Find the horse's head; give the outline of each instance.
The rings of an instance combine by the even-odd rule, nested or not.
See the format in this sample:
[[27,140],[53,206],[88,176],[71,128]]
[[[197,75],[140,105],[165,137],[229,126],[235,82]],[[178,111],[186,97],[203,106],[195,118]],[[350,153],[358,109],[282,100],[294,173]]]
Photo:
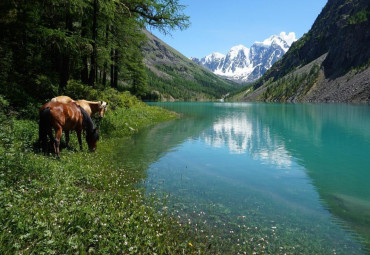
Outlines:
[[99,117],[102,118],[104,116],[105,112],[107,109],[108,103],[103,101],[99,101],[99,110],[98,114],[99,112]]
[[99,139],[99,134],[97,129],[95,127],[92,132],[92,133],[86,135],[86,140],[88,144],[89,148],[91,151],[95,151],[97,147],[97,142]]

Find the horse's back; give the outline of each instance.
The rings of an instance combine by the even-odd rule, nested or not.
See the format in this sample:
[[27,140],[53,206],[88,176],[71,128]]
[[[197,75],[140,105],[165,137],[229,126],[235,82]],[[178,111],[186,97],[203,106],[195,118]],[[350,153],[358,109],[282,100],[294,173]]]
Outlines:
[[52,98],[50,102],[58,102],[66,104],[73,102],[76,102],[73,99],[67,96],[60,96]]
[[84,109],[89,115],[90,116],[92,115],[92,111],[90,106],[90,102],[86,100],[78,100],[76,101],[77,105],[78,105]]
[[48,102],[41,107],[40,112],[42,112],[46,107],[50,108],[51,123],[54,128],[63,128],[63,130],[73,130],[82,128],[82,122],[83,118],[80,110],[78,106],[75,102],[68,103],[52,102]]

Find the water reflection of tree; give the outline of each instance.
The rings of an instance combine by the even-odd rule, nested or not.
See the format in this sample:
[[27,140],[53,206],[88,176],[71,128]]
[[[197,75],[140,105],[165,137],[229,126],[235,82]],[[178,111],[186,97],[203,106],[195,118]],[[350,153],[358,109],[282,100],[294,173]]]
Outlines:
[[[215,114],[208,114],[209,111],[205,105],[199,106],[189,107],[185,104],[175,103],[171,109],[177,112],[182,113],[187,112],[180,119],[159,124],[153,127],[149,128],[130,138],[124,139],[122,141],[116,156],[126,168],[145,170],[149,167],[149,165],[155,162],[164,155],[191,137],[197,137],[201,132],[209,127],[213,120]],[[207,107],[212,107],[210,103]]]

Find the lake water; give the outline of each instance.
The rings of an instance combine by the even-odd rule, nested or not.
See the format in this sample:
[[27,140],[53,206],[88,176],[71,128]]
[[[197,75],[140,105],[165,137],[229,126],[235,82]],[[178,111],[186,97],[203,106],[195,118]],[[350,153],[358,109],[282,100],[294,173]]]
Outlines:
[[224,243],[232,254],[252,249],[255,253],[288,254],[369,254],[370,248],[370,107],[366,105],[322,104],[205,103],[154,103],[160,106],[182,114],[182,118],[154,126],[125,141],[120,150],[123,164],[134,169],[139,166],[148,173],[144,183],[148,191],[166,198],[168,210],[179,219],[179,224],[188,224],[217,243]]

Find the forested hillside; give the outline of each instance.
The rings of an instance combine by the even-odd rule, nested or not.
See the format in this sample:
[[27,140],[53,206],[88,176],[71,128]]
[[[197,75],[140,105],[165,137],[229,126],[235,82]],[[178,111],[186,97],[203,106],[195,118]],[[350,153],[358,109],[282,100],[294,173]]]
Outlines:
[[165,43],[148,31],[143,31],[148,39],[143,46],[142,50],[149,80],[148,85],[151,92],[147,98],[153,100],[210,100],[219,99],[228,93],[240,87],[241,86],[229,80],[224,79],[217,76],[207,69],[199,66]]
[[110,87],[119,90],[129,90],[134,94],[139,96],[146,94],[147,78],[140,49],[146,37],[142,32],[144,27],[154,27],[166,33],[172,29],[185,29],[188,25],[188,17],[182,13],[183,7],[177,0],[112,0],[108,1],[96,0],[58,0],[40,1],[5,0],[0,2],[0,95],[10,102],[10,106],[19,111],[26,109],[36,109],[42,103],[56,95],[65,93],[71,96],[86,96],[93,100],[98,96],[85,93],[90,88],[100,91]]

